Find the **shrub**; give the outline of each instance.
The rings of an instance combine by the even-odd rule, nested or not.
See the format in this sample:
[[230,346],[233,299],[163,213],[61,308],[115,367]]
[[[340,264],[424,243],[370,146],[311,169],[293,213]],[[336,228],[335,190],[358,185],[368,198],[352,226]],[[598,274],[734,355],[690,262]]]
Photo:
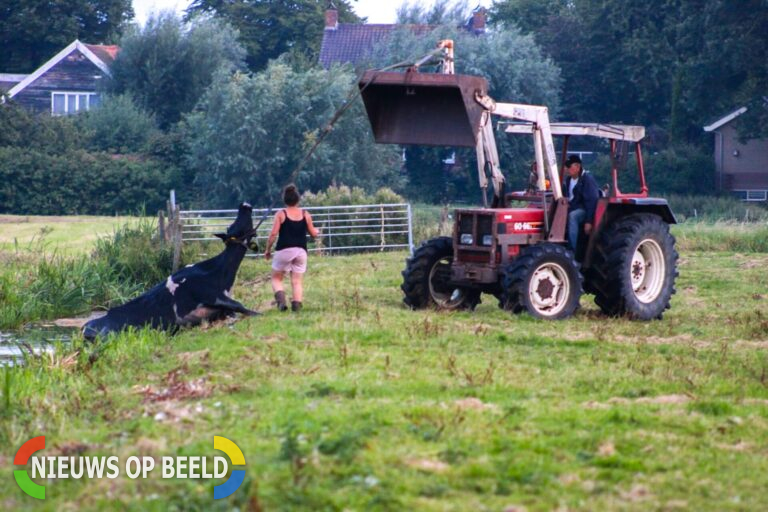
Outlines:
[[172,270],[173,249],[172,245],[162,242],[156,237],[157,229],[155,223],[149,220],[143,219],[137,223],[124,225],[118,229],[110,236],[99,238],[92,255],[93,260],[102,263],[112,270],[117,280],[132,282],[146,287],[166,279]]
[[303,193],[301,201],[304,206],[335,206],[352,205],[406,203],[406,199],[385,186],[370,194],[360,187],[350,187],[343,185],[336,186],[335,184],[322,191],[316,193],[308,192]]
[[48,114],[34,115],[12,101],[0,107],[0,147],[10,147],[31,149],[47,154],[57,154],[82,147],[84,137],[71,116],[53,117]]
[[110,214],[135,211],[144,205],[150,211],[162,208],[165,202],[165,195],[170,185],[170,178],[168,170],[152,160],[142,160],[123,157],[117,158],[104,154],[91,154],[84,151],[73,151],[58,155],[20,148],[0,148],[0,213],[47,215],[78,214]]
[[159,131],[153,116],[139,108],[128,95],[105,96],[100,108],[76,116],[78,124],[86,135],[87,144],[89,149],[95,151],[103,151],[111,153],[137,153],[143,151],[149,142]]

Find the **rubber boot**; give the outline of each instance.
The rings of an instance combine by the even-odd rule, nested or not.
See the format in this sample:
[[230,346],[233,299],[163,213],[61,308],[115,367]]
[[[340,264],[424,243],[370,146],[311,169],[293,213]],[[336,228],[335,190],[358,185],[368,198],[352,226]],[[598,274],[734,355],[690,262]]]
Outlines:
[[285,293],[284,291],[277,291],[279,292],[275,292],[275,299],[277,307],[279,311],[286,311],[287,307]]
[[301,310],[302,306],[302,302],[298,301],[291,301],[291,310],[294,312],[298,312]]

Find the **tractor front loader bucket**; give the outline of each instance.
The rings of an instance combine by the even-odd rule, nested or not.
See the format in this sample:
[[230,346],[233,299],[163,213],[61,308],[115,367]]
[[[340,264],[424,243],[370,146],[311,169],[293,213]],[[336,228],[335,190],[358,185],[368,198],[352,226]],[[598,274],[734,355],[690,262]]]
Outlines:
[[420,73],[413,71],[404,73],[367,71],[359,83],[365,108],[377,143],[476,147],[483,109],[475,100],[475,93],[488,94],[487,81],[482,77],[467,75]]

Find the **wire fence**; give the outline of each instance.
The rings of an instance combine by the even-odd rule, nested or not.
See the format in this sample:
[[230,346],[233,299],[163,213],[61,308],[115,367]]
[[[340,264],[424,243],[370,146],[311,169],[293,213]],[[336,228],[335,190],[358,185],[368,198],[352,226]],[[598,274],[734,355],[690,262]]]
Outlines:
[[[321,234],[315,242],[308,245],[308,252],[324,254],[381,251],[397,249],[413,250],[413,218],[411,204],[386,204],[307,207],[303,209],[310,213],[315,227],[319,229]],[[178,227],[180,244],[198,244],[201,254],[206,252],[208,243],[221,240],[215,237],[215,233],[224,233],[237,216],[237,210],[183,210],[178,212]],[[260,247],[264,248],[272,227],[272,218],[278,210],[268,212],[268,217],[259,228],[255,237]],[[258,223],[267,210],[263,209],[253,209],[254,224]],[[257,256],[250,252],[248,256]]]

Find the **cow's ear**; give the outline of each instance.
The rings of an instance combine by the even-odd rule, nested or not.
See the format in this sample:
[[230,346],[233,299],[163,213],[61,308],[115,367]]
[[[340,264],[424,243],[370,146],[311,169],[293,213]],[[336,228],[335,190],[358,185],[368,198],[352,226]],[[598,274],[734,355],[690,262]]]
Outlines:
[[226,241],[228,237],[226,234],[218,233],[217,233],[213,235],[219,238],[223,241]]

